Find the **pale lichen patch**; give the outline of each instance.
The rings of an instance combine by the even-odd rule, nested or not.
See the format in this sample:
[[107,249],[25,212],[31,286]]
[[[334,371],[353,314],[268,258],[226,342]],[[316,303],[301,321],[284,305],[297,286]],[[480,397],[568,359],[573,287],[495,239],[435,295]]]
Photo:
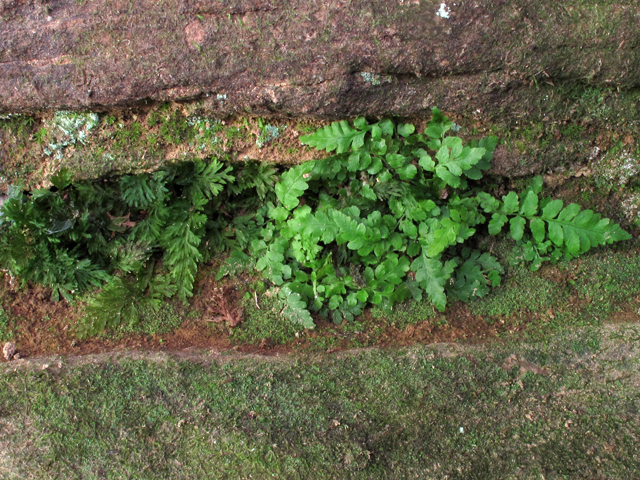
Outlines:
[[63,111],[58,111],[50,121],[44,124],[46,129],[50,131],[52,139],[44,149],[44,153],[57,159],[61,158],[65,148],[74,145],[78,142],[85,144],[89,134],[99,123],[99,116],[95,113],[79,113]]
[[637,156],[626,150],[621,150],[614,149],[610,154],[593,166],[594,171],[598,174],[596,181],[601,187],[616,188],[624,187],[630,183],[632,179],[640,174],[640,162]]
[[437,15],[441,17],[446,19],[450,18],[450,15],[451,11],[449,7],[443,2],[442,2],[437,13]]
[[636,225],[640,225],[640,193],[632,193],[634,194],[627,195],[621,203],[620,205],[622,212],[629,223]]

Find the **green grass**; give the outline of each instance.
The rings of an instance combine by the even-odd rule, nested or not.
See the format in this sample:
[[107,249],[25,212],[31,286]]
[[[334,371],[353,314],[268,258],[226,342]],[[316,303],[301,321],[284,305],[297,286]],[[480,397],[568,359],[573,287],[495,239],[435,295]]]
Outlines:
[[531,344],[516,344],[479,349],[440,346],[317,357],[301,356],[284,359],[233,359],[211,363],[164,361],[124,360],[73,366],[8,370],[0,376],[0,410],[2,417],[0,471],[4,478],[138,479],[253,478],[319,479],[442,478],[462,479],[533,478],[633,478],[640,460],[637,447],[638,408],[638,358],[640,333],[637,326],[625,326],[635,331],[633,344],[628,332],[591,330],[565,335],[557,340]]

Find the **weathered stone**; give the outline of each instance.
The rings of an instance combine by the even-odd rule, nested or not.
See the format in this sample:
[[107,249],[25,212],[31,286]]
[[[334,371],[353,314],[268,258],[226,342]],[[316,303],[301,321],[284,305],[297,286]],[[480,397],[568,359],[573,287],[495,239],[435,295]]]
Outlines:
[[14,344],[10,342],[6,342],[3,347],[3,354],[5,359],[9,361],[13,359],[13,358],[16,353],[16,349],[15,344]]
[[472,111],[498,114],[541,85],[575,82],[600,87],[617,86],[624,90],[640,86],[640,8],[636,1],[600,2],[577,0],[460,0],[456,2],[427,0],[340,0],[332,2],[308,0],[229,0],[214,2],[141,0],[137,2],[56,0],[45,3],[34,0],[2,0],[0,7],[0,111],[11,112],[51,109],[103,109],[134,106],[162,100],[201,100],[211,115],[241,113],[343,117],[359,114],[422,115],[436,105],[446,111],[467,114]]

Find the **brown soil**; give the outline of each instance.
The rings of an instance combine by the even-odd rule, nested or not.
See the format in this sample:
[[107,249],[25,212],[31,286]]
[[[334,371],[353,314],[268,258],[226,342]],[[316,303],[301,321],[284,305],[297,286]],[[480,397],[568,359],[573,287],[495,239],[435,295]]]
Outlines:
[[[71,305],[65,301],[55,302],[50,299],[50,290],[40,286],[19,286],[5,275],[0,281],[0,292],[5,310],[14,326],[14,341],[22,358],[52,355],[80,355],[128,350],[163,351],[176,351],[193,348],[217,351],[235,351],[245,353],[278,354],[315,348],[318,338],[338,338],[327,351],[331,352],[351,348],[355,345],[380,346],[404,346],[419,343],[430,343],[460,341],[476,342],[496,337],[504,328],[489,325],[480,317],[470,314],[464,305],[454,305],[448,312],[444,323],[441,318],[424,321],[401,330],[394,326],[382,325],[367,313],[365,321],[367,328],[364,332],[346,333],[342,327],[319,319],[317,330],[304,333],[290,345],[273,345],[266,339],[257,345],[235,344],[229,337],[230,328],[227,314],[233,317],[241,311],[238,292],[231,291],[232,287],[218,286],[208,277],[202,282],[198,293],[191,302],[193,310],[200,313],[196,318],[187,318],[179,328],[172,333],[161,335],[122,334],[112,337],[100,337],[79,341],[75,333],[75,326],[81,317],[83,308],[80,304]],[[222,295],[223,290],[227,295],[227,301],[236,305],[229,305],[226,310],[219,308],[220,302],[212,302],[212,296]],[[374,339],[371,332],[374,327],[381,327],[385,330]]]
[[[299,339],[288,345],[271,345],[269,340],[265,339],[257,345],[236,344],[229,336],[231,330],[228,315],[233,319],[241,311],[238,292],[231,292],[232,287],[218,286],[207,278],[192,301],[192,311],[200,312],[198,316],[190,315],[176,331],[162,335],[121,334],[80,340],[76,337],[75,326],[82,315],[83,306],[79,304],[71,305],[65,301],[55,302],[50,299],[50,290],[39,286],[18,286],[5,275],[0,282],[0,292],[5,310],[14,326],[14,341],[22,358],[28,358],[52,355],[80,355],[115,352],[127,350],[162,351],[174,352],[189,349],[203,349],[219,352],[230,351],[271,355],[318,348],[318,340],[323,338],[334,340],[326,351],[333,352],[360,346],[407,346],[419,343],[431,343],[460,341],[472,343],[494,339],[507,330],[514,332],[517,328],[500,322],[491,326],[482,317],[471,314],[464,304],[455,304],[448,310],[446,315],[426,320],[402,329],[387,325],[373,318],[368,311],[365,316],[366,329],[361,332],[347,332],[344,328],[318,318],[316,330],[302,333]],[[219,308],[220,302],[212,302],[212,295],[221,295],[225,292],[229,303],[226,310]],[[382,329],[375,334],[371,333],[377,328]]]
[[[39,286],[18,286],[5,275],[0,281],[0,296],[3,300],[3,306],[14,327],[14,340],[21,358],[29,358],[60,355],[110,354],[129,351],[184,353],[195,350],[207,350],[217,355],[229,353],[272,355],[286,354],[298,351],[322,351],[330,353],[361,347],[395,347],[446,342],[473,343],[499,341],[509,335],[526,331],[532,323],[539,324],[546,319],[554,319],[554,311],[520,313],[517,317],[493,318],[491,324],[481,316],[472,314],[466,305],[459,302],[451,305],[446,312],[401,329],[373,317],[368,310],[365,314],[363,330],[354,332],[344,325],[335,325],[322,319],[316,319],[317,330],[301,332],[300,337],[288,345],[272,345],[268,338],[256,345],[238,344],[229,336],[232,330],[229,324],[241,313],[240,292],[233,287],[215,283],[208,277],[201,282],[190,308],[191,313],[177,330],[163,335],[122,334],[79,340],[75,333],[75,326],[82,315],[82,304],[71,305],[65,301],[53,302],[50,297],[50,290]],[[635,309],[616,313],[608,322],[638,322],[638,315]],[[220,295],[226,296],[227,306],[220,308]],[[575,299],[575,309],[590,300]]]

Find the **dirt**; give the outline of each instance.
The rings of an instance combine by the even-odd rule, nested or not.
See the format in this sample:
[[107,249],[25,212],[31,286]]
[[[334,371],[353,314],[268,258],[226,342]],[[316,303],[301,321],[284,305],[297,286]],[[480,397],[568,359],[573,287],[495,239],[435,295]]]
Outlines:
[[[74,327],[82,316],[82,304],[71,305],[65,301],[55,302],[50,299],[50,290],[39,286],[15,287],[5,275],[0,284],[3,306],[15,326],[13,340],[22,359],[54,355],[81,355],[122,352],[131,350],[151,352],[155,351],[178,352],[196,349],[218,352],[270,355],[288,354],[297,351],[317,351],[323,340],[331,340],[327,349],[321,350],[331,353],[353,348],[360,345],[383,347],[393,347],[445,342],[476,343],[497,340],[503,333],[524,330],[529,322],[521,317],[517,325],[502,320],[490,325],[482,316],[471,314],[465,304],[457,303],[448,308],[446,315],[419,322],[401,329],[374,319],[368,311],[363,321],[367,328],[357,332],[346,331],[344,327],[317,318],[317,330],[302,333],[298,339],[286,345],[274,345],[267,339],[255,344],[240,344],[231,338],[232,327],[225,317],[225,313],[211,297],[215,292],[232,287],[216,287],[214,283],[207,280],[191,302],[193,310],[199,316],[189,315],[178,329],[170,333],[153,335],[112,333],[84,340],[77,340]],[[235,303],[226,308],[237,313],[242,313],[238,292],[231,292],[227,301]],[[623,312],[615,318],[625,318]]]
[[[205,279],[191,303],[193,310],[198,316],[188,316],[179,328],[171,333],[150,335],[134,334],[121,334],[78,340],[74,328],[82,315],[82,304],[71,305],[65,301],[53,302],[50,297],[50,290],[40,286],[19,287],[5,275],[0,282],[0,293],[5,311],[12,320],[14,327],[14,341],[22,358],[30,358],[51,355],[81,355],[136,350],[174,352],[189,349],[201,349],[223,352],[258,353],[268,355],[284,354],[304,350],[317,350],[318,339],[327,338],[338,339],[326,350],[333,352],[351,348],[355,345],[380,346],[405,346],[420,343],[432,343],[457,341],[476,342],[496,337],[501,331],[500,327],[491,326],[480,317],[470,314],[464,305],[455,305],[447,312],[446,323],[442,319],[424,321],[401,330],[393,326],[383,325],[384,331],[373,339],[371,330],[380,324],[368,314],[364,321],[368,328],[361,332],[345,333],[343,328],[318,318],[317,330],[304,333],[289,345],[272,345],[267,339],[257,344],[239,344],[230,338],[232,327],[225,317],[225,312],[213,298],[220,291],[231,287],[218,287],[209,279]],[[230,292],[227,298],[229,304],[226,314],[233,316],[242,312],[238,292]]]

